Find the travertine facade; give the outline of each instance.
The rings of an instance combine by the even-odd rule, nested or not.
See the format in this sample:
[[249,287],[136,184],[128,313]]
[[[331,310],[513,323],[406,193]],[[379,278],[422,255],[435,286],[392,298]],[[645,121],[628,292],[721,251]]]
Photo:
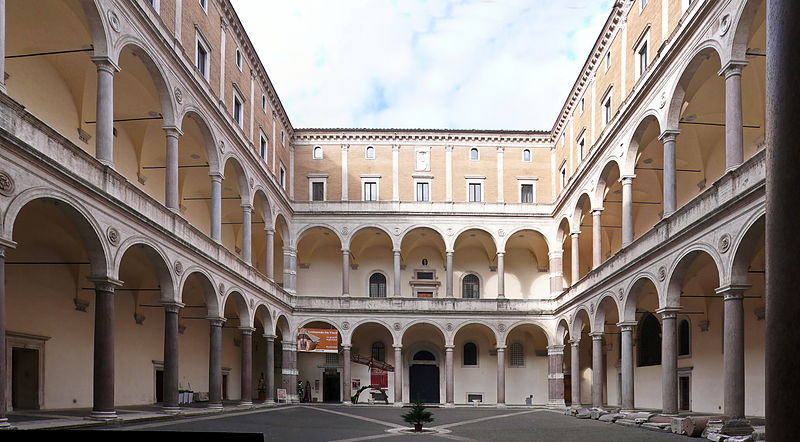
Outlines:
[[[163,402],[166,411],[177,411],[177,388],[209,393],[209,407],[222,407],[222,400],[258,401],[261,375],[269,402],[282,387],[297,401],[295,385],[308,382],[313,400],[350,401],[352,380],[367,386],[372,375],[356,354],[388,362],[388,400],[400,404],[416,397],[445,404],[587,404],[724,414],[764,416],[765,3],[758,0],[627,0],[616,3],[552,128],[548,131],[360,129],[300,129],[293,126],[228,0],[1,0],[5,81],[0,99],[0,334],[8,336],[0,354],[0,418],[10,409],[92,407],[94,418],[114,418],[116,405]],[[340,332],[340,355],[299,353],[294,343],[298,327],[335,328]],[[19,370],[35,371],[37,383],[26,383]]]

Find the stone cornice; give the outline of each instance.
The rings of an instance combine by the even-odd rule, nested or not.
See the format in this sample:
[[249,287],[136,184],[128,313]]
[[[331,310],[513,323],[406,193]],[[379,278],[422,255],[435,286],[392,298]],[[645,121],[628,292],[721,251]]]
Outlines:
[[318,142],[378,142],[382,141],[387,143],[408,142],[454,143],[501,143],[534,145],[539,144],[548,148],[552,145],[549,132],[541,131],[467,130],[421,129],[353,129],[335,128],[337,129],[295,129],[294,144],[300,144]]

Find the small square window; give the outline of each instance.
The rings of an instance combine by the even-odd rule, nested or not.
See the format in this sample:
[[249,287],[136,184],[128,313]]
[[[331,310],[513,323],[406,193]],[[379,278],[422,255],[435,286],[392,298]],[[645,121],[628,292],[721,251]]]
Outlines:
[[427,181],[417,181],[415,184],[415,201],[430,201],[430,183]]
[[482,196],[481,183],[468,183],[468,202],[482,202]]
[[314,146],[312,153],[312,158],[315,159],[323,159],[323,150],[321,146]]
[[479,150],[476,148],[471,148],[470,151],[470,160],[475,161],[479,160]]
[[533,184],[521,184],[521,193],[520,197],[521,199],[521,203],[534,203],[533,190]]
[[365,181],[363,184],[364,189],[363,200],[366,201],[378,201],[378,186],[377,182],[371,181]]
[[522,161],[525,162],[531,162],[532,160],[531,150],[529,149],[524,149],[522,153]]
[[241,50],[237,48],[235,52],[235,62],[240,71],[242,71],[242,64],[243,66],[242,55]]
[[375,159],[375,148],[372,146],[367,146],[365,150],[365,158],[368,159]]

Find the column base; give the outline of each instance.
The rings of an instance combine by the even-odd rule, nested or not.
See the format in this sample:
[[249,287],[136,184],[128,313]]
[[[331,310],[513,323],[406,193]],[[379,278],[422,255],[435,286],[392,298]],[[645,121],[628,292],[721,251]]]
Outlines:
[[505,408],[507,407],[505,403],[497,403],[496,406],[498,408]]
[[454,408],[454,404],[452,403],[446,403],[442,406],[445,408]]
[[251,407],[253,406],[253,402],[250,400],[244,400],[246,401],[241,401],[239,404],[240,407]]
[[404,406],[404,403],[402,402],[394,402],[393,406],[399,408]]
[[119,419],[119,418],[115,411],[92,411],[87,419],[91,420],[104,421],[111,421]]
[[0,430],[11,430],[16,428],[9,423],[7,418],[3,418],[1,419],[0,420]]
[[562,398],[561,400],[553,400],[548,402],[547,407],[548,408],[565,408],[566,406],[565,402]]
[[179,407],[165,406],[166,407],[162,407],[161,413],[173,415],[178,414],[181,412],[181,408]]
[[350,401],[344,401],[343,400],[342,405],[352,405],[352,402]]
[[221,403],[209,403],[206,408],[208,409],[222,411],[223,409],[223,404]]
[[274,406],[275,404],[274,400],[272,399],[268,399],[263,402],[264,405],[270,406]]

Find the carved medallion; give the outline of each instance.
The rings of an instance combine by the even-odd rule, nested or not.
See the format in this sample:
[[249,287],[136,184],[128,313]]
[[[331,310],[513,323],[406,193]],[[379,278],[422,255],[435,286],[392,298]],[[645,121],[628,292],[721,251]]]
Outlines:
[[397,322],[393,324],[395,331],[400,331],[401,329],[401,324]]
[[116,32],[120,32],[120,21],[118,16],[114,10],[109,10],[107,15],[110,27]]
[[107,231],[107,238],[109,241],[111,245],[116,246],[119,244],[120,239],[120,235],[117,229],[113,227],[109,227]]
[[180,88],[176,87],[174,91],[175,99],[178,104],[182,104],[183,99],[182,92]]
[[504,237],[505,235],[505,231],[503,229],[499,229],[498,231],[498,235],[501,237]]
[[450,332],[453,330],[453,324],[451,323],[447,323],[446,325],[446,329],[449,333]]
[[341,229],[343,235],[347,236],[349,234],[349,230],[347,226],[346,226]]
[[665,91],[662,91],[661,95],[660,96],[660,100],[659,105],[660,109],[663,109],[665,107],[667,100],[667,95]]
[[0,171],[0,195],[6,196],[10,196],[14,191],[15,185],[13,180],[10,175],[5,172]]
[[718,243],[718,249],[721,253],[725,253],[730,249],[731,241],[731,237],[730,235],[726,233],[721,236]]
[[395,227],[393,231],[393,232],[395,236],[399,236],[401,232],[401,229],[399,227]]
[[446,234],[449,236],[453,236],[454,234],[454,232],[452,228],[447,228],[446,230]]
[[219,293],[220,294],[224,294],[225,287],[223,283],[219,283],[218,287]]
[[184,269],[183,265],[181,261],[177,260],[174,265],[174,270],[177,276],[182,274]]
[[660,266],[658,270],[658,274],[657,274],[659,281],[664,281],[666,278],[666,270],[664,266]]
[[622,301],[624,296],[624,290],[621,288],[619,288],[618,293],[618,297],[619,301]]
[[500,323],[499,325],[498,323],[498,329],[500,332],[504,332],[506,329],[506,325],[504,323]]
[[730,14],[726,14],[720,19],[719,28],[719,35],[722,36],[726,35],[729,30],[731,26],[731,18]]
[[349,322],[345,321],[344,323],[343,321],[342,327],[344,330],[348,330],[350,327],[350,326]]

